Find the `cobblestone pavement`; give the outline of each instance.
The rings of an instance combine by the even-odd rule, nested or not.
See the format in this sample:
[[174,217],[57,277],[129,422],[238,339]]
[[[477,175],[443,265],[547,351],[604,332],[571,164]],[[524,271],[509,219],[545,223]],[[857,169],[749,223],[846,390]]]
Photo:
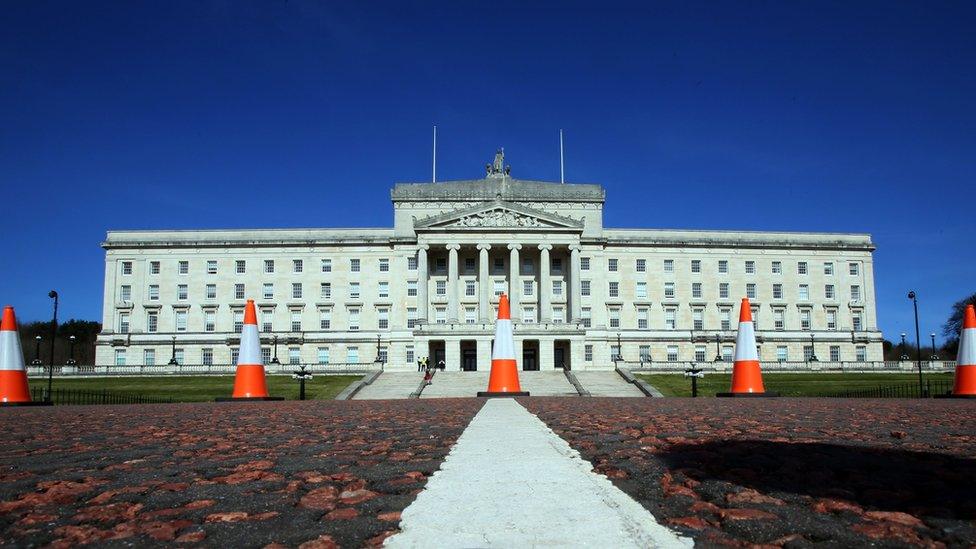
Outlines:
[[529,398],[521,401],[621,488],[649,509],[660,521],[694,537],[699,546],[766,544],[793,547],[825,542],[829,546],[932,546],[969,547],[976,543],[976,408],[971,401],[803,399],[563,399]]
[[302,548],[377,545],[397,530],[400,512],[412,502],[482,404],[478,399],[459,400],[358,402],[315,401],[301,402],[65,407],[0,410],[0,433],[4,438],[0,457],[0,544],[65,547],[94,542],[107,546],[180,544],[257,548],[274,543]]

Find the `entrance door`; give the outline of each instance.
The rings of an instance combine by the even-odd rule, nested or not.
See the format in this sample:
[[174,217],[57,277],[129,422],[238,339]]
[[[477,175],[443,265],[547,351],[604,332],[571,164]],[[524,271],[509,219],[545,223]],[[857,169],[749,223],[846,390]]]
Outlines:
[[538,349],[537,344],[527,341],[523,342],[523,355],[522,359],[523,365],[523,370],[528,371],[535,371],[539,370],[538,357]]
[[564,348],[558,346],[554,348],[554,367],[558,369],[568,369],[568,366],[565,362]]
[[464,349],[462,352],[462,371],[477,371],[477,349]]

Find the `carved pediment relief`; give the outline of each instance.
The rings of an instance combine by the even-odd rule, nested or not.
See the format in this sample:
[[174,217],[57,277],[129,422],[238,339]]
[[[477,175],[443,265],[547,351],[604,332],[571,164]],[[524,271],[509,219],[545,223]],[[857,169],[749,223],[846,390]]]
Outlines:
[[473,229],[494,228],[517,229],[521,228],[536,229],[582,229],[584,221],[499,201],[481,204],[471,208],[449,212],[415,221],[415,229]]

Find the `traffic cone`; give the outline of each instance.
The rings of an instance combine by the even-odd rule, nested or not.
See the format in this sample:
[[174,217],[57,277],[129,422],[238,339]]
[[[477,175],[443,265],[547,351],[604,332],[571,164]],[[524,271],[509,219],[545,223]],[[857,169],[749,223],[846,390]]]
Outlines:
[[514,349],[513,330],[510,315],[509,301],[506,294],[501,294],[499,302],[489,383],[487,391],[476,393],[480,397],[498,397],[529,396],[529,392],[522,391],[519,383],[518,368]]
[[262,401],[283,400],[283,397],[270,397],[268,393],[261,351],[255,306],[254,301],[249,299],[246,304],[234,385],[231,398],[220,398],[216,401]]
[[963,325],[960,333],[954,387],[952,393],[948,396],[952,398],[976,398],[976,308],[971,304],[966,307],[963,318]]
[[766,392],[763,384],[756,342],[750,303],[748,298],[743,298],[740,307],[740,316],[735,351],[731,390],[727,393],[717,393],[717,397],[765,397],[778,396],[777,393]]
[[51,402],[43,401],[36,402],[31,400],[26,371],[14,310],[12,306],[6,306],[3,311],[2,320],[0,324],[0,406],[18,406],[49,405]]

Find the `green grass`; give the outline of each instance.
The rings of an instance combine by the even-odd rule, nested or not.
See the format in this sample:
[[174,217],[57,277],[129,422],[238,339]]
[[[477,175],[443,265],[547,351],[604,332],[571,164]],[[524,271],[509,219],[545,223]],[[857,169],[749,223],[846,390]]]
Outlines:
[[[763,379],[765,390],[773,392],[778,392],[783,396],[816,396],[820,394],[911,383],[918,383],[918,374],[896,373],[763,373]],[[681,374],[653,374],[635,373],[635,375],[651,384],[666,396],[691,397],[691,379]],[[706,374],[704,378],[698,380],[698,395],[712,397],[719,392],[727,392],[730,388],[731,374]],[[925,380],[952,380],[952,372],[935,374],[925,373]]]
[[[110,392],[157,398],[166,398],[179,402],[202,401],[211,401],[219,397],[230,397],[234,381],[234,375],[221,376],[123,377],[75,378],[54,378],[53,389],[96,391],[106,390]],[[352,382],[362,377],[355,375],[331,376],[317,375],[306,383],[306,399],[332,399]],[[267,380],[270,395],[284,397],[289,400],[297,400],[299,395],[299,383],[289,375],[268,375]],[[47,379],[32,378],[30,382],[32,389],[46,388]]]

